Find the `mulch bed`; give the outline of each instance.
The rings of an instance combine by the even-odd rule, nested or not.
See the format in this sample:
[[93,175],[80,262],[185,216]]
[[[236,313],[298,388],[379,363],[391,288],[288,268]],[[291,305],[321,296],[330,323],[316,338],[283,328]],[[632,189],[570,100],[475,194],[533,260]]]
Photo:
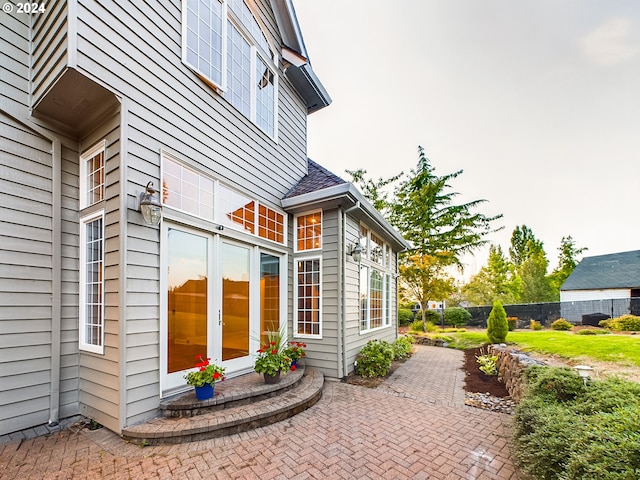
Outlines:
[[504,384],[498,380],[497,375],[490,376],[485,374],[479,369],[479,365],[476,360],[476,357],[486,353],[486,348],[476,348],[472,349],[468,349],[464,351],[464,362],[463,369],[465,372],[465,383],[464,388],[466,392],[475,393],[482,393],[489,394],[496,397],[500,397],[504,398],[509,396],[508,392]]

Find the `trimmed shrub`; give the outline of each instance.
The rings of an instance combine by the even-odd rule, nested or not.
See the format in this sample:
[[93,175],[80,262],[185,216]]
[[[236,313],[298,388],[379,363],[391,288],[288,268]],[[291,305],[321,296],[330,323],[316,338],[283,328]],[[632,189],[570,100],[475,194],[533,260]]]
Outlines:
[[465,326],[471,318],[471,315],[469,311],[461,307],[453,307],[444,309],[444,317],[445,323],[454,327]]
[[543,327],[541,323],[537,321],[532,319],[531,321],[530,319],[530,329],[533,330],[538,331],[543,329]]
[[414,337],[410,336],[403,336],[399,337],[392,343],[393,353],[393,360],[399,360],[407,357],[411,355],[412,349],[412,345],[414,342]]
[[566,331],[571,330],[574,326],[564,318],[559,318],[551,324],[551,330]]
[[609,334],[611,333],[607,330],[589,329],[582,329],[584,330],[579,330],[574,333],[577,335],[596,335]]
[[517,328],[518,322],[518,317],[507,317],[508,327],[508,331],[513,331]]
[[413,313],[411,310],[405,309],[399,309],[398,312],[398,324],[401,326],[406,326],[410,325],[413,320]]
[[611,319],[600,321],[599,325],[604,328],[615,331],[640,331],[640,316],[630,315],[623,315],[623,316]]
[[500,301],[498,300],[493,302],[493,307],[488,317],[487,330],[487,334],[490,343],[502,343],[505,341],[508,331],[508,326],[506,313]]
[[356,356],[355,368],[356,374],[365,377],[374,377],[385,376],[390,368],[394,353],[393,347],[387,341],[381,340],[371,340],[366,344]]

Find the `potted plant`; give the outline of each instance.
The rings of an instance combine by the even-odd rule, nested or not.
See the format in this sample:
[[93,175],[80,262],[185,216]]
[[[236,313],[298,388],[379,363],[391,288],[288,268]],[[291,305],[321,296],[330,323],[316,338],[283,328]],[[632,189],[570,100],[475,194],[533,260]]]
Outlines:
[[196,355],[197,364],[194,366],[198,369],[191,371],[184,375],[188,385],[193,386],[198,400],[205,400],[213,397],[214,393],[214,384],[218,381],[224,381],[226,369],[218,365],[210,363],[210,358],[205,358],[202,354]]
[[254,365],[254,370],[258,373],[262,373],[266,383],[277,383],[280,379],[281,373],[285,373],[290,369],[291,363],[291,359],[284,353],[283,342],[283,337],[281,332],[268,332],[268,342],[261,344],[261,348],[257,351],[258,355]]
[[299,359],[306,356],[306,353],[304,349],[307,345],[302,342],[292,341],[288,343],[288,346],[282,351],[291,361],[291,370],[295,370],[298,364]]

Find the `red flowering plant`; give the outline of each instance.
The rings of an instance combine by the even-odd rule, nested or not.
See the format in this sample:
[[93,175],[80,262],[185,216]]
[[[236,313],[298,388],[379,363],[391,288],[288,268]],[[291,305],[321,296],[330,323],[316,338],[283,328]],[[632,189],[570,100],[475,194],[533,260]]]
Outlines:
[[307,345],[302,342],[292,341],[288,343],[288,346],[282,352],[293,361],[297,361],[301,358],[306,356],[306,353],[304,349]]
[[274,377],[279,372],[285,373],[291,368],[291,359],[285,354],[284,349],[283,337],[282,332],[269,332],[267,335],[267,341],[261,343],[260,349],[256,350],[258,354],[254,366],[254,370],[258,373],[263,373]]
[[202,354],[196,356],[197,362],[195,366],[197,370],[188,372],[184,377],[187,381],[187,384],[196,387],[201,387],[207,384],[213,385],[218,381],[225,381],[225,373],[226,369],[215,364],[210,363],[211,358],[205,358]]

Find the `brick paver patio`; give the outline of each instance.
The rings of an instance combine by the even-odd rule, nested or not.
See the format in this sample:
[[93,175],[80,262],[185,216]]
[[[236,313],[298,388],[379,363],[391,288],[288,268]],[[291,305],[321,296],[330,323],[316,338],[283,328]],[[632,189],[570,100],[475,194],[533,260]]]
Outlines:
[[418,346],[416,354],[376,390],[337,382],[326,382],[323,399],[312,408],[283,422],[225,437],[177,445],[145,447],[129,444],[105,429],[93,431],[74,427],[48,435],[0,444],[0,479],[91,479],[229,479],[365,479],[459,479],[514,480],[518,478],[508,445],[510,416],[464,406],[462,359],[462,352],[443,348]]

